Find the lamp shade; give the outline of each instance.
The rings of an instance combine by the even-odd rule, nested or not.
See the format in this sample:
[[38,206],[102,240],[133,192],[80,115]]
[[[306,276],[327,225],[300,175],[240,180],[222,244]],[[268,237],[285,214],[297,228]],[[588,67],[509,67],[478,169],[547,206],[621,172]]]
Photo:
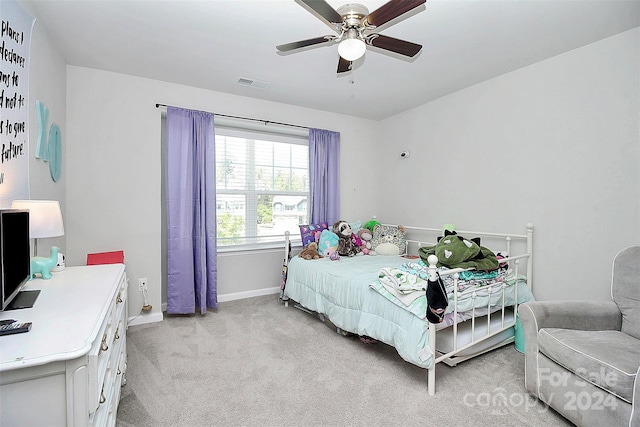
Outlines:
[[358,59],[363,56],[366,50],[366,46],[364,42],[357,38],[349,38],[340,42],[338,46],[338,52],[340,56],[346,60],[350,61],[354,61]]
[[29,210],[29,230],[30,238],[47,238],[60,236],[64,235],[64,229],[62,216],[60,206],[58,201],[42,200],[16,200],[12,202],[12,209],[24,209]]

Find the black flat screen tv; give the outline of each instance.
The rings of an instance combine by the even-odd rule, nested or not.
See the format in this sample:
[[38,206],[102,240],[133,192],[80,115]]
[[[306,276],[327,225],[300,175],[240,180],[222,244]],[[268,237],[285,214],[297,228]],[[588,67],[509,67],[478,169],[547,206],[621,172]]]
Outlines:
[[23,286],[30,280],[30,248],[29,225],[29,210],[7,209],[5,210],[0,210],[0,269],[1,291],[0,309],[4,311],[11,308],[11,303],[18,296]]

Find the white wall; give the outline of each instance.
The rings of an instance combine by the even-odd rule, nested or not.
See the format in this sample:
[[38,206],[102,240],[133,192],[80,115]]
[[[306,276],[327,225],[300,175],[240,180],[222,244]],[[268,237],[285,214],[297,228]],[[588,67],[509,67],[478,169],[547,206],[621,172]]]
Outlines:
[[[37,20],[33,29],[30,52],[29,87],[29,182],[31,199],[59,200],[64,220],[66,226],[66,153],[67,149],[66,114],[66,66],[56,47],[52,45],[46,31]],[[41,101],[49,110],[49,116],[48,125],[45,129],[48,138],[50,126],[55,123],[59,126],[62,144],[62,165],[60,179],[56,182],[52,180],[48,162],[35,158],[39,127],[36,106],[36,100]],[[49,248],[53,245],[60,247],[63,254],[66,250],[66,237],[62,237],[38,240],[38,255],[43,256],[48,255]]]
[[[374,140],[376,123],[361,119],[236,96],[92,69],[67,66],[67,127],[69,131],[67,157],[67,265],[83,264],[87,252],[123,249],[131,286],[129,294],[130,316],[138,313],[143,302],[141,294],[137,290],[137,278],[148,278],[149,302],[154,310],[135,321],[159,315],[163,296],[161,289],[161,211],[161,110],[154,106],[158,103],[339,131],[341,135],[341,179],[350,189],[343,191],[341,201],[343,214],[353,218],[370,217],[367,196],[372,193],[374,183],[361,180],[361,169],[353,167],[350,159],[362,158],[365,163],[374,159],[371,150],[360,151]],[[278,251],[237,255],[220,255],[218,261],[218,292],[220,296],[279,286],[282,253]]]
[[[519,232],[527,221],[535,222],[535,294],[540,299],[565,299],[576,295],[591,299],[608,299],[611,259],[621,247],[640,243],[640,178],[638,29],[607,39],[464,90],[386,120],[375,122],[79,67],[66,66],[37,22],[32,45],[31,93],[31,142],[37,139],[35,100],[40,99],[51,109],[51,119],[62,127],[63,165],[61,181],[53,184],[46,165],[30,156],[31,197],[60,199],[65,219],[66,238],[51,240],[66,250],[69,265],[84,265],[86,253],[124,248],[131,284],[129,313],[134,316],[143,302],[136,285],[138,277],[148,277],[152,315],[146,319],[157,319],[161,304],[160,111],[155,108],[155,102],[335,130],[342,132],[341,167],[343,218],[367,220],[374,213],[383,221],[436,227],[453,221],[460,228]],[[219,296],[278,287],[281,252],[221,256],[219,263]],[[399,153],[408,148],[411,158],[400,160]],[[357,159],[369,169],[365,179]],[[411,197],[413,209],[406,209],[406,199]],[[505,201],[504,194],[514,195],[513,201]],[[497,160],[499,168],[486,167]],[[256,268],[245,269],[247,262]]]
[[[382,138],[377,141],[381,160],[376,167],[387,176],[380,182],[378,194],[384,195],[385,202],[377,205],[380,220],[411,225],[428,223],[436,227],[451,222],[461,229],[524,232],[526,222],[534,222],[534,294],[539,299],[610,299],[611,262],[616,253],[626,246],[640,243],[640,133],[639,129],[640,75],[640,28],[632,30],[471,87],[383,121],[380,127]],[[399,152],[405,149],[412,151],[410,159],[400,159]],[[397,209],[411,199],[412,210]]]

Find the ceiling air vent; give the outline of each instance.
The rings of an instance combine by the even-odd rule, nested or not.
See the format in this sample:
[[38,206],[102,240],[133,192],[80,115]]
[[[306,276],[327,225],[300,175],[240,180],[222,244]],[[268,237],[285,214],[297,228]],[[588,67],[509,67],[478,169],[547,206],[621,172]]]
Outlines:
[[242,78],[242,77],[238,79],[237,84],[244,86],[260,89],[267,89],[270,85],[270,83],[253,79],[245,78]]

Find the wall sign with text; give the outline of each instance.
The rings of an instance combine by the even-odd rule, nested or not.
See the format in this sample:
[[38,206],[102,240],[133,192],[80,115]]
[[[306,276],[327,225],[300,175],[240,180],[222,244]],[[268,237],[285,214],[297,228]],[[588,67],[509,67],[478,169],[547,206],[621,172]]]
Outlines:
[[28,143],[29,127],[28,121],[29,65],[30,44],[32,31],[35,20],[16,2],[12,0],[2,0],[0,6],[1,10],[0,45],[0,202],[0,208],[9,207],[12,200],[21,199],[29,199],[29,147]]

